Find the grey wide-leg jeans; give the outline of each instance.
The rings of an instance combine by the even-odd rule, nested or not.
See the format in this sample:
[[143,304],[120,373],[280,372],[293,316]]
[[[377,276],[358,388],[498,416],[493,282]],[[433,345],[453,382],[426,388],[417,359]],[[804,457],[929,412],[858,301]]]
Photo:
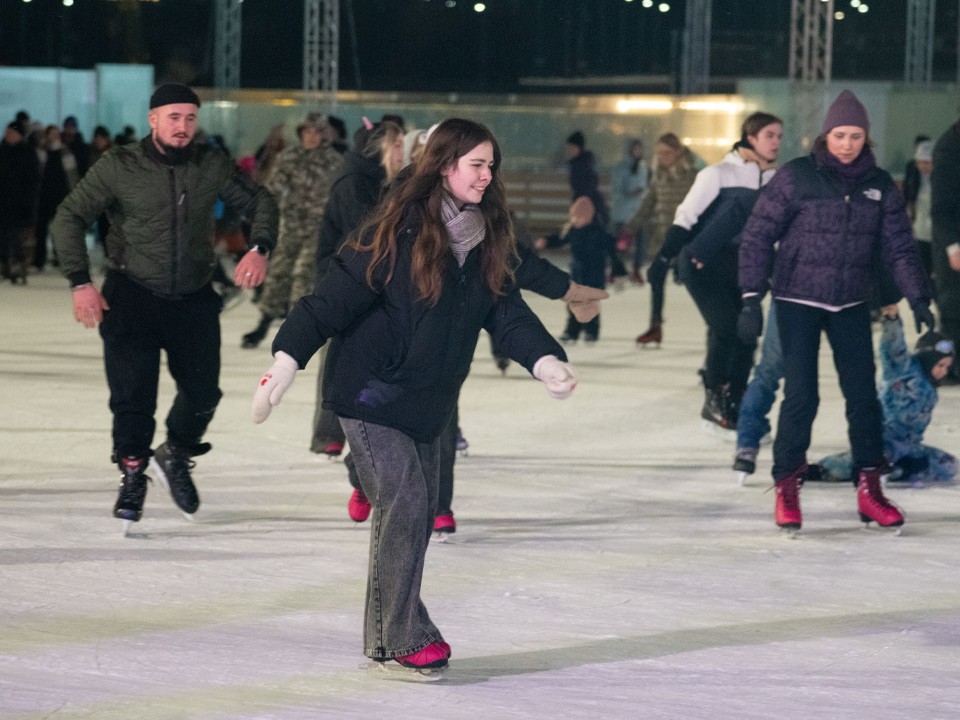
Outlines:
[[359,420],[340,418],[349,443],[362,489],[372,505],[370,546],[364,629],[364,654],[372,658],[390,658],[412,654],[435,642],[443,640],[420,598],[424,562],[432,531],[438,496],[440,440],[420,444],[399,430]]

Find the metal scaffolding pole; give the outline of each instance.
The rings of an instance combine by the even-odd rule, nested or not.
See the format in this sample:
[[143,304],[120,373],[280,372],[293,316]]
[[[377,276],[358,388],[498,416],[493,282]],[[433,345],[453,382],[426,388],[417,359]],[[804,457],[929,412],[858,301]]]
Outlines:
[[340,11],[339,0],[304,0],[304,45],[303,68],[303,91],[317,99],[322,95],[330,107],[335,107],[339,77],[339,39]]
[[683,37],[683,51],[681,62],[680,94],[703,94],[709,92],[711,29],[711,0],[687,0],[686,4],[685,27]]
[[240,84],[241,17],[242,0],[216,0],[215,33],[215,63],[214,84],[217,89],[238,88]]
[[907,0],[907,22],[906,51],[904,77],[905,83],[930,84],[932,79],[934,32],[935,0]]
[[791,80],[809,83],[827,83],[831,82],[832,64],[832,42],[834,11],[834,0],[793,0],[791,16],[789,75]]
[[825,109],[825,90],[831,80],[832,68],[832,41],[834,14],[834,0],[793,0],[791,15],[789,78],[791,82],[791,116],[789,123],[791,136],[800,138],[800,150],[808,151],[817,136]]

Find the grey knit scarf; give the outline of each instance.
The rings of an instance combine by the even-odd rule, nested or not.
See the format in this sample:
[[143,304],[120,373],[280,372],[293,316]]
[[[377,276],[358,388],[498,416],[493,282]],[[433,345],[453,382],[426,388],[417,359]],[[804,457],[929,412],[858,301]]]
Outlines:
[[486,224],[479,206],[467,203],[461,211],[449,194],[444,193],[441,202],[441,218],[444,222],[448,235],[448,242],[460,268],[462,267],[470,251],[482,242],[486,233]]

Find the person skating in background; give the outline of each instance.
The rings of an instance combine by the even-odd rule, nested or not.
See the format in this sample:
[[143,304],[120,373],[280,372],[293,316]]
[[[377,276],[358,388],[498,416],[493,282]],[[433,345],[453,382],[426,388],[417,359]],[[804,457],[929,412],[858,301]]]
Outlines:
[[679,273],[707,326],[707,350],[703,370],[705,398],[700,414],[709,430],[718,429],[728,434],[735,431],[740,402],[746,388],[756,345],[741,342],[737,334],[737,320],[742,306],[738,283],[737,239],[749,215],[760,189],[774,176],[782,134],[782,119],[768,113],[756,112],[747,117],[741,128],[741,137],[722,160],[701,170],[689,191],[678,207],[662,248],[649,269],[650,278],[665,279],[669,265],[676,260]]
[[922,143],[931,142],[931,138],[924,134],[919,134],[914,139],[913,148],[914,152],[910,159],[905,166],[903,183],[902,187],[908,211],[912,218],[912,208],[917,199],[917,195],[922,181],[922,174],[916,157],[916,153]]
[[[880,401],[883,411],[883,435],[885,456],[891,467],[889,474],[884,476],[888,483],[897,483],[920,487],[928,483],[945,483],[955,481],[958,468],[956,457],[940,449],[923,444],[924,433],[929,425],[938,399],[937,385],[947,376],[955,360],[955,347],[952,341],[940,334],[932,331],[926,333],[917,340],[915,354],[908,350],[897,305],[882,307],[879,352],[881,363]],[[825,457],[821,460],[823,480],[850,481],[852,474],[852,457],[848,451]]]
[[552,397],[567,398],[577,383],[562,349],[510,285],[515,247],[499,172],[501,157],[495,138],[485,127],[469,120],[448,119],[435,129],[412,176],[387,196],[363,230],[341,250],[313,294],[300,300],[274,338],[275,362],[263,378],[254,398],[254,420],[262,422],[318,348],[332,338],[324,403],[339,415],[351,447],[363,490],[373,505],[363,651],[382,667],[390,661],[430,674],[446,667],[451,651],[420,598],[422,575],[437,503],[440,435],[452,415],[459,390],[468,373],[481,326],[497,335],[499,346],[545,384]]
[[818,405],[818,360],[821,332],[827,332],[846,405],[860,519],[884,526],[901,526],[904,515],[884,497],[879,480],[884,466],[882,414],[876,391],[869,302],[873,269],[880,261],[889,269],[902,294],[908,298],[918,326],[933,326],[927,282],[916,252],[903,198],[889,174],[877,167],[869,143],[869,120],[864,106],[846,89],[830,106],[811,154],[793,160],[778,171],[759,198],[740,238],[739,275],[744,304],[737,326],[743,342],[756,341],[762,330],[761,300],[768,288],[773,296],[783,349],[785,388],[774,445],[773,477],[776,484],[775,521],[782,528],[798,530],[802,524],[799,490],[808,468],[806,456]]
[[[157,88],[151,97],[148,118],[152,133],[137,144],[120,147],[100,159],[61,204],[50,228],[62,271],[70,282],[75,320],[88,328],[100,327],[113,423],[112,460],[123,473],[113,515],[129,523],[140,520],[149,479],[146,473],[151,456],[155,456],[154,472],[165,481],[177,506],[187,515],[195,513],[201,502],[191,475],[194,458],[211,450],[202,440],[222,395],[219,385],[221,300],[209,283],[216,263],[214,252],[214,204],[218,196],[251,217],[253,246],[238,263],[234,279],[245,290],[261,283],[267,272],[267,256],[276,239],[277,207],[268,190],[253,187],[238,176],[232,161],[207,145],[194,142],[200,100],[189,87],[170,82]],[[110,216],[110,230],[106,239],[107,271],[101,292],[91,280],[89,259],[84,237],[92,222],[105,210]],[[162,350],[166,353],[168,369],[178,390],[166,419],[166,441],[152,451]]]
[[[44,160],[41,170],[38,202],[36,234],[33,263],[40,270],[44,269],[48,260],[48,236],[50,224],[60,204],[78,182],[81,176],[79,163],[68,146],[63,142],[60,128],[54,125],[48,125],[44,132]],[[54,262],[56,257],[54,249]]]
[[[602,290],[605,286],[608,252],[611,236],[597,220],[594,204],[588,195],[576,198],[568,210],[569,221],[560,232],[537,240],[536,249],[540,250],[569,244],[571,249],[570,277],[578,284]],[[600,321],[599,313],[583,324],[572,311],[568,309],[567,323],[560,339],[562,343],[576,343],[582,331],[588,345],[599,339]]]
[[[648,260],[658,256],[665,240],[667,231],[673,222],[677,207],[683,200],[693,183],[697,173],[694,156],[674,133],[666,133],[658,138],[655,150],[655,162],[652,177],[640,208],[629,224],[630,232],[643,234]],[[656,273],[651,277],[648,269],[648,279],[651,295],[651,310],[649,327],[635,339],[640,347],[655,343],[659,346],[662,341],[663,310],[665,293],[665,272],[662,278]]]
[[264,185],[280,203],[281,220],[279,237],[258,304],[261,317],[256,327],[242,337],[241,348],[255,349],[265,337],[273,320],[284,317],[291,306],[301,297],[312,292],[316,282],[316,251],[323,211],[332,183],[342,167],[342,158],[327,142],[324,136],[326,118],[318,113],[310,113],[297,127],[299,145],[281,151]]
[[643,284],[642,268],[645,262],[645,252],[643,232],[631,232],[629,223],[639,210],[650,179],[650,169],[644,158],[644,145],[640,139],[634,138],[627,142],[625,156],[614,169],[612,180],[612,213],[613,233],[618,244],[632,248],[632,264],[631,279],[638,284]]
[[917,243],[917,249],[924,269],[929,279],[933,283],[933,261],[932,240],[933,232],[931,214],[932,186],[931,179],[933,168],[933,142],[928,140],[918,144],[914,156],[914,161],[918,179],[912,202],[908,203],[907,208],[911,219],[914,238]]
[[36,154],[26,141],[18,123],[14,121],[7,125],[0,147],[0,274],[14,284],[26,284],[28,268],[33,261],[32,246],[29,239],[35,227],[39,172]]

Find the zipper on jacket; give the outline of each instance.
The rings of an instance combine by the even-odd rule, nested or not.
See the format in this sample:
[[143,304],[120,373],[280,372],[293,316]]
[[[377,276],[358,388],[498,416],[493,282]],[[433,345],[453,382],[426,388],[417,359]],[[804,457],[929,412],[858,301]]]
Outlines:
[[179,213],[180,209],[179,204],[182,200],[177,195],[175,168],[171,165],[168,169],[170,190],[171,204],[171,270],[170,291],[171,295],[176,295],[179,260]]

